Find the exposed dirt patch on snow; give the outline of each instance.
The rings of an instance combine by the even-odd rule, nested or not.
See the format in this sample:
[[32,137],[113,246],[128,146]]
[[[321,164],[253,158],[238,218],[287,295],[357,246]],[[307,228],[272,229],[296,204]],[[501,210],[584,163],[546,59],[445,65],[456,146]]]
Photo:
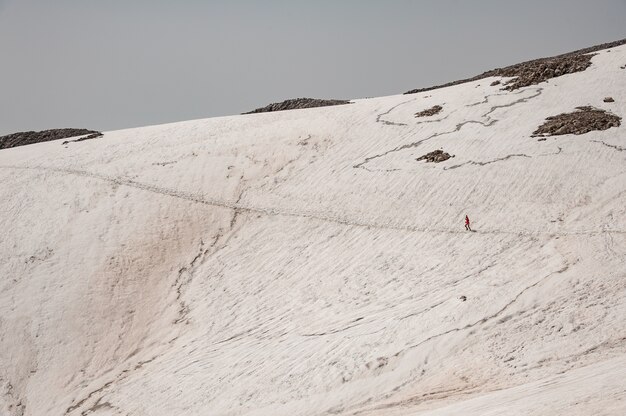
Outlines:
[[443,107],[439,105],[436,105],[432,107],[422,111],[415,114],[415,117],[427,117],[435,115],[441,112],[443,108]]
[[80,141],[101,136],[101,133],[97,131],[84,129],[65,128],[63,129],[54,129],[41,131],[37,132],[33,131],[21,132],[11,134],[0,137],[0,149],[10,148],[20,146],[49,141],[73,137],[88,135],[88,136],[74,141]]
[[626,38],[618,41],[607,43],[552,57],[533,60],[503,68],[497,68],[473,77],[431,87],[415,89],[406,92],[405,94],[409,94],[418,93],[475,81],[490,77],[516,77],[506,83],[505,90],[513,90],[527,86],[534,85],[552,78],[576,72],[583,71],[590,66],[591,53],[606,49],[615,47],[626,44]]
[[291,99],[278,103],[272,103],[264,107],[259,108],[243,114],[249,114],[258,113],[279,111],[310,108],[328,106],[341,105],[350,103],[349,100],[322,99],[304,98],[297,98],[295,99]]
[[613,114],[600,109],[586,106],[582,107],[577,107],[577,111],[569,113],[564,113],[546,118],[546,122],[533,132],[533,137],[544,136],[552,136],[568,134],[573,134],[580,135],[591,131],[598,130],[598,131],[620,126],[620,122],[621,118]]
[[447,160],[455,156],[441,150],[435,150],[417,158],[416,157],[416,161],[426,160],[426,162],[430,162],[439,163]]

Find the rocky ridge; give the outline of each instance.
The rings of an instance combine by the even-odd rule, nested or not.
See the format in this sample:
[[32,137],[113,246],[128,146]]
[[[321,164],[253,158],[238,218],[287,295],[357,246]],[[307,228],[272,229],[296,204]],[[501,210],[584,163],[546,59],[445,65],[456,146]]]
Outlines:
[[297,98],[293,99],[289,99],[278,103],[272,103],[266,106],[242,114],[249,114],[269,112],[290,110],[297,109],[313,108],[317,107],[341,105],[350,103],[350,100],[323,99],[302,98]]
[[603,44],[548,58],[542,58],[525,62],[502,68],[497,68],[473,77],[435,86],[410,90],[404,94],[413,94],[475,81],[490,77],[515,77],[505,84],[504,90],[513,90],[546,81],[549,79],[568,74],[585,70],[591,63],[591,53],[601,50],[619,46],[626,43],[626,39]]
[[54,129],[39,131],[30,131],[14,133],[0,137],[0,149],[4,149],[9,148],[43,142],[61,139],[89,135],[86,137],[78,140],[85,140],[88,138],[94,138],[102,135],[100,132],[92,130],[71,128],[64,128],[62,129]]

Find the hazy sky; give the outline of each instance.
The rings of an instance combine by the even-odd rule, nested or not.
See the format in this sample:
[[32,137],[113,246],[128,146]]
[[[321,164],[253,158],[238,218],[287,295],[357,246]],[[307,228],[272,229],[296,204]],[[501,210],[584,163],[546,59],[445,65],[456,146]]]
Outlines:
[[351,98],[391,95],[414,88],[450,81],[523,60],[552,55],[626,37],[626,0],[441,0],[423,1],[313,0],[307,1],[91,0],[0,0],[0,133],[61,127],[81,127],[105,130],[240,113],[272,102],[294,97]]

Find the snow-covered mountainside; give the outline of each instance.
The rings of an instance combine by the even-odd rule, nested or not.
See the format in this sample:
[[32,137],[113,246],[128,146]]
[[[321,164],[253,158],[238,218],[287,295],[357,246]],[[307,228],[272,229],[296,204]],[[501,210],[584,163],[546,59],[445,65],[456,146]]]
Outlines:
[[[421,93],[357,100],[341,106],[208,119],[104,133],[102,138],[80,142],[52,141],[0,151],[0,415],[557,415],[626,415],[626,81],[626,45],[597,52],[588,69],[510,91],[501,88],[508,79],[494,77]],[[532,137],[546,119],[587,105],[621,117],[621,125],[579,134]],[[439,163],[415,159],[439,149],[431,159]],[[463,229],[466,213],[475,232]],[[441,110],[414,116],[438,105]]]

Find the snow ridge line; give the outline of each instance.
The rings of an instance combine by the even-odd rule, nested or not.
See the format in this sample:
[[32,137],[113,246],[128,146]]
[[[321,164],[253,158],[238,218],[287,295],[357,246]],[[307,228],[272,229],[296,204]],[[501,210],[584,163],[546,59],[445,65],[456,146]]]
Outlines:
[[[479,124],[485,127],[489,127],[500,121],[489,116],[498,109],[511,107],[517,104],[526,102],[541,95],[543,88],[539,87],[534,89],[535,93],[532,95],[518,99],[510,103],[493,106],[485,113],[480,118],[486,118],[486,121],[474,120],[468,120],[457,124],[453,130],[435,133],[423,139],[394,148],[383,153],[368,157],[365,158],[364,161],[353,166],[353,168],[361,168],[365,169],[364,166],[372,160],[383,157],[391,153],[417,147],[427,141],[437,137],[454,133],[460,131],[462,127],[468,124]],[[486,102],[490,96],[500,95],[502,94],[494,94],[485,96]],[[520,94],[529,90],[521,90],[520,92],[512,94]],[[467,107],[482,103],[482,102],[472,104],[465,106]],[[371,172],[373,170],[366,169]]]
[[402,123],[398,123],[385,120],[381,120],[381,116],[382,117],[389,114],[390,112],[399,107],[410,102],[417,100],[417,98],[412,98],[414,99],[407,100],[393,106],[386,111],[382,113],[378,114],[375,121],[378,123],[381,123],[385,125],[405,126],[408,124]]
[[409,346],[395,355],[398,355],[408,350],[416,348],[432,340],[453,332],[457,332],[472,328],[478,325],[486,323],[489,321],[498,317],[512,305],[523,295],[530,290],[554,275],[565,273],[570,267],[568,263],[558,270],[551,272],[540,278],[536,281],[523,289],[507,303],[497,311],[474,322],[467,324],[463,327],[453,328],[438,334],[429,337],[415,344]]
[[[65,410],[65,415],[68,415],[76,410],[81,408],[84,404],[97,394],[102,393],[114,384],[114,383],[122,381],[128,377],[131,368],[123,370],[112,380],[105,383],[100,387],[92,391],[84,398],[78,401],[74,400],[70,406]],[[110,403],[111,402],[100,403],[105,396],[100,396],[90,408],[81,412],[81,416],[85,416],[93,412],[98,408],[104,407],[117,408]],[[141,368],[146,364],[155,360],[159,356],[153,356],[152,358],[137,362],[132,369],[136,370]]]
[[[454,230],[449,228],[421,227],[388,222],[369,221],[365,219],[357,219],[346,217],[336,213],[328,214],[318,211],[296,210],[284,208],[256,206],[244,203],[208,197],[202,194],[195,194],[171,189],[141,182],[126,178],[113,177],[83,170],[45,166],[34,166],[0,165],[0,169],[38,170],[87,177],[112,183],[119,186],[126,186],[150,192],[185,200],[196,203],[235,210],[244,211],[271,216],[281,216],[301,218],[305,218],[349,226],[411,232],[450,234],[467,234],[467,230]],[[554,232],[519,230],[506,231],[489,229],[477,231],[481,234],[498,235],[543,236],[602,235],[608,232],[626,234],[626,230],[609,229],[572,231],[568,232]]]
[[450,170],[458,168],[467,165],[474,165],[483,166],[501,161],[507,160],[514,157],[518,157],[531,158],[531,156],[524,154],[511,154],[504,157],[499,158],[484,162],[479,162],[470,160],[470,161],[448,167],[444,167],[443,170]]
[[622,151],[626,151],[626,148],[624,147],[618,146],[616,145],[612,145],[600,140],[590,140],[593,142],[598,143],[621,152]]
[[[510,94],[509,92],[504,92],[506,93],[499,93],[491,94],[484,96],[483,100],[470,104],[466,105],[466,107],[473,107],[481,104],[485,104],[488,103],[490,97],[499,96],[504,96]],[[514,93],[514,94],[518,94],[521,92],[516,92],[518,93]]]
[[[520,297],[547,280],[552,276],[564,273],[573,265],[567,263],[559,269],[543,276],[533,283],[519,291],[511,300],[495,312],[478,320],[460,327],[455,327],[445,331],[430,336],[417,343],[407,346],[393,355],[393,357],[398,357],[424,344],[439,338],[448,334],[468,330],[497,318],[510,307],[518,301]],[[419,376],[413,376],[388,392],[381,395],[376,401],[380,401],[389,399],[396,393],[403,388],[413,383]],[[397,402],[387,403],[368,409],[364,409],[353,411],[353,415],[369,412],[373,410],[380,410],[395,407],[405,401]],[[354,405],[350,408],[356,409],[367,404],[370,400]],[[421,398],[428,396],[434,393],[427,393],[417,397]],[[452,391],[450,392],[460,392],[464,390]]]

